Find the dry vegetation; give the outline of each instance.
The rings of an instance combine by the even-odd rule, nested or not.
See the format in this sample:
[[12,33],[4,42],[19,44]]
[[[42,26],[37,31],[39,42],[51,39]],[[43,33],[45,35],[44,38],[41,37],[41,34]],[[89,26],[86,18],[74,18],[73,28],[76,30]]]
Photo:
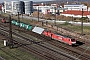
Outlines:
[[81,4],[83,4],[87,6],[88,7],[90,7],[90,3],[88,2],[81,2]]
[[[68,16],[68,17],[61,15],[56,15],[56,20],[60,20],[69,21],[75,21],[75,22],[83,20],[81,18],[77,18],[71,17]],[[47,19],[48,20],[54,20],[55,19],[55,15],[51,14],[44,14],[40,12],[39,13],[39,18]],[[34,13],[32,14],[34,17],[38,17],[38,11],[34,11],[36,12],[32,12]],[[89,20],[86,16],[86,18],[83,18],[84,22],[89,22]]]

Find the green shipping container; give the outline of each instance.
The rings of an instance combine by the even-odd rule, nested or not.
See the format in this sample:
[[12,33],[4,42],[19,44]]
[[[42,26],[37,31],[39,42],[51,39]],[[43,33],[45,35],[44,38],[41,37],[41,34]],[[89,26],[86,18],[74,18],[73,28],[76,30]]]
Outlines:
[[32,28],[32,25],[26,25],[26,29],[29,30],[33,29]]
[[16,24],[16,21],[14,20],[11,21],[12,24]]
[[20,27],[25,28],[26,24],[24,23],[20,23]]
[[19,26],[19,23],[17,22],[14,24],[17,26]]

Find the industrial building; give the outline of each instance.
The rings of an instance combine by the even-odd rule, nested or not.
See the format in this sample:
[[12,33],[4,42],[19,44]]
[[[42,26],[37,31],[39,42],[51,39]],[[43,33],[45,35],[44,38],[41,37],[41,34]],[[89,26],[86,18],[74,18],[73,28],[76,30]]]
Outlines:
[[47,13],[56,14],[54,13],[60,14],[65,11],[66,11],[70,10],[68,11],[72,10],[71,11],[73,10],[76,11],[74,10],[78,11],[82,11],[83,8],[83,11],[87,11],[88,9],[86,8],[88,7],[83,4],[75,4],[67,5],[69,4],[65,5],[64,4],[64,9],[63,7],[59,7],[59,5],[55,4],[51,4],[51,6],[48,6],[42,3],[40,5],[34,4],[33,5],[33,1],[16,1],[6,2],[5,0],[4,5],[4,9],[5,13],[9,13],[8,12],[12,14],[17,14],[19,12],[21,14],[25,14],[32,15],[30,14],[34,12],[32,11],[38,11],[44,14],[49,14]]
[[19,12],[21,14],[31,14],[33,11],[33,1],[12,1],[10,2],[4,1],[4,7],[5,13],[17,14]]
[[[24,7],[23,9],[24,4],[23,1],[11,1],[11,8],[12,6],[11,13],[13,14],[17,14],[17,12],[22,13],[24,10],[23,11]],[[7,8],[5,11],[7,12]],[[8,7],[8,6],[7,5],[7,7]]]
[[18,11],[17,9],[17,11],[21,14],[25,14],[25,5],[23,1],[19,1]]
[[25,5],[25,14],[31,14],[33,11],[33,2],[31,1],[24,1]]
[[7,13],[11,13],[12,11],[12,4],[13,3],[4,1],[4,12]]
[[86,6],[83,4],[72,4],[70,5],[64,5],[64,9],[65,8],[68,10],[82,10],[82,7],[84,11],[87,11],[87,6]]
[[[76,10],[66,10],[68,11],[64,11],[64,12],[60,14],[65,16],[68,17],[68,16],[71,17],[81,18],[82,16],[82,11]],[[90,20],[90,11],[83,11],[83,17],[88,17]]]
[[40,5],[34,5],[33,7],[34,11],[38,11],[39,9],[39,12],[43,12],[41,13],[46,14],[50,13],[55,14],[55,8],[58,6],[48,6],[44,5],[43,7],[43,5],[39,6]]
[[52,6],[33,6],[34,10],[35,12],[35,10],[37,11],[40,10],[38,11],[44,13],[42,14],[47,14],[49,11],[51,7]]

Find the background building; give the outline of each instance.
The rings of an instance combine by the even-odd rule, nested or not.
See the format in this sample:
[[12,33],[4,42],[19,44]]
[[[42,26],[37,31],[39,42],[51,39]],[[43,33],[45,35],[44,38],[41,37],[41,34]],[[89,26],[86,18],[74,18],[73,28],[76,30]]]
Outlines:
[[70,16],[68,17],[76,17],[77,18],[86,17],[90,18],[90,11],[83,11],[83,17],[82,15],[82,11],[76,10],[66,10],[68,11],[64,11],[64,12],[60,14],[66,16],[66,17]]
[[38,11],[38,9],[40,13],[41,11],[43,14],[54,13],[55,13],[55,7],[57,6],[41,6],[35,5],[34,7],[33,5],[34,11]]
[[18,12],[21,14],[25,14],[25,5],[23,1],[19,1],[19,5],[18,10],[19,8]]
[[5,13],[17,14],[19,12],[21,14],[31,14],[33,11],[33,1],[14,1],[8,2],[4,1],[4,7]]
[[87,11],[87,6],[86,6],[83,4],[72,4],[70,5],[64,5],[64,9],[65,8],[68,10],[82,10],[82,7],[84,11]]
[[11,13],[12,11],[12,4],[13,3],[4,1],[4,9],[5,11],[3,12],[7,13]]
[[[17,14],[17,13],[19,9],[19,1],[11,1],[12,7],[12,11],[11,9],[12,13],[13,14]],[[6,10],[5,9],[5,11],[6,11]]]
[[25,5],[25,14],[31,14],[33,11],[33,1],[24,1]]

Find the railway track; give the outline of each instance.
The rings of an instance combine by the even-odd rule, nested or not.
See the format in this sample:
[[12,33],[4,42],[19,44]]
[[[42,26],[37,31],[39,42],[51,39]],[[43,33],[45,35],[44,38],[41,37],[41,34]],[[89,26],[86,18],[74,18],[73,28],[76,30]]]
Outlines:
[[[47,42],[47,43],[51,44],[66,51],[67,51],[72,54],[71,55],[76,55],[77,58],[79,56],[82,54],[83,51],[86,50],[80,47],[70,47],[70,46],[67,46],[67,44],[64,44],[56,41],[50,41],[51,40],[51,38],[48,39],[47,37],[45,38],[45,36],[39,37],[39,36],[41,36],[41,35],[37,35],[35,33],[33,33],[32,32],[30,34],[38,38],[39,37],[40,39],[44,40],[43,42]],[[85,55],[82,55],[81,59],[90,59],[88,55],[89,55],[90,52],[88,52],[88,54],[85,53]],[[27,32],[27,34],[30,32]],[[65,47],[66,45],[67,47]],[[87,56],[85,57],[85,56]],[[50,40],[49,39],[50,39]],[[46,41],[45,40],[46,40]],[[72,53],[73,52],[73,53]],[[82,58],[83,57],[83,58]]]
[[[41,44],[38,44],[37,43],[33,41],[33,44],[36,44],[36,46],[34,46],[34,48],[31,48],[31,46],[27,46],[28,45],[24,46],[25,47],[25,49],[27,48],[29,50],[30,49],[31,52],[31,49],[34,49],[34,50],[32,50],[36,54],[36,53],[44,58],[46,58],[47,60],[50,60],[51,59],[51,60],[57,60],[57,59],[60,59],[60,56],[63,56],[64,58],[63,59],[66,58],[70,60],[72,60],[76,58],[71,57],[71,56],[68,56],[60,52],[59,53],[57,51],[55,51],[47,46],[45,46]],[[30,40],[30,39],[26,38],[24,36],[22,37],[19,34],[17,34],[19,36],[22,38],[26,40]],[[40,50],[40,49],[37,50],[35,49],[34,48],[37,48],[38,45],[38,48],[43,48]],[[18,44],[23,45],[23,43],[18,42]],[[1,34],[5,36],[5,35],[7,36],[3,31],[4,34]],[[4,30],[5,31],[5,28],[0,30]],[[13,34],[17,35],[14,32]],[[59,57],[57,57],[57,54]],[[55,54],[52,53],[55,53]],[[43,51],[41,52],[41,51]],[[42,52],[44,52],[42,53]],[[43,54],[43,53],[45,53]],[[32,40],[31,40],[32,41]],[[51,52],[51,53],[50,53]],[[55,54],[56,54],[56,55]]]
[[[30,47],[26,45],[24,45],[24,44],[19,42],[14,39],[13,38],[13,42],[16,43],[17,43],[17,45],[22,47],[27,50],[33,52],[35,54],[39,55],[39,57],[44,57],[42,59],[46,58],[47,60],[52,59],[52,60],[54,59],[47,56],[43,56],[42,53],[32,47]],[[0,33],[2,35],[8,38],[9,38],[6,33],[5,33],[1,31],[3,33]],[[16,60],[15,56],[11,56],[14,57]],[[18,58],[17,60],[19,60]],[[4,31],[5,31],[5,30],[4,29]]]
[[[4,49],[0,48],[0,50],[1,50],[6,54],[14,58],[15,59],[20,60],[19,57],[17,57],[11,54],[8,54],[11,52],[6,52]],[[5,59],[1,58],[3,59],[0,60],[7,60]]]
[[[63,51],[67,51],[68,52],[68,54],[71,54],[72,56],[75,56],[76,58],[79,58],[83,60],[89,60],[90,59],[90,55],[85,53],[83,56],[82,53],[85,51],[84,49],[81,48],[81,49],[78,50],[77,49],[73,49],[74,47],[71,48],[70,47],[65,47],[65,45],[59,44],[60,43],[56,44],[57,42],[54,41],[52,44],[51,42],[47,42],[57,47],[61,48]],[[79,46],[78,48],[80,48]],[[79,55],[80,57],[78,57]],[[81,50],[81,49],[83,49]],[[89,53],[90,53],[90,52]]]
[[[89,58],[90,56],[88,56],[86,53],[85,55],[81,55],[81,52],[80,51],[82,51],[83,52],[85,50],[79,47],[77,48],[78,50],[76,50],[76,49],[74,50],[74,49],[73,49],[72,48],[70,49],[70,47],[65,47],[66,45],[64,46],[64,44],[57,43],[55,40],[54,42],[48,41],[48,40],[50,40],[50,38],[49,39],[47,39],[47,37],[45,38],[45,37],[41,37],[43,41],[44,40],[45,41],[45,39],[47,39],[47,41],[46,42],[51,44],[59,48],[63,49],[63,50],[67,51],[72,54],[71,55],[74,55],[76,57],[83,60],[83,59],[89,60],[90,58]],[[41,35],[37,35],[35,33],[32,33],[32,35],[38,38],[38,37],[40,38],[39,36]],[[79,52],[78,50],[80,50]],[[80,57],[78,57],[79,55]],[[27,32],[27,31],[26,31]],[[27,34],[28,34],[28,33]],[[74,51],[73,51],[74,50]],[[76,50],[76,51],[75,50]],[[72,53],[73,52],[73,53]]]

